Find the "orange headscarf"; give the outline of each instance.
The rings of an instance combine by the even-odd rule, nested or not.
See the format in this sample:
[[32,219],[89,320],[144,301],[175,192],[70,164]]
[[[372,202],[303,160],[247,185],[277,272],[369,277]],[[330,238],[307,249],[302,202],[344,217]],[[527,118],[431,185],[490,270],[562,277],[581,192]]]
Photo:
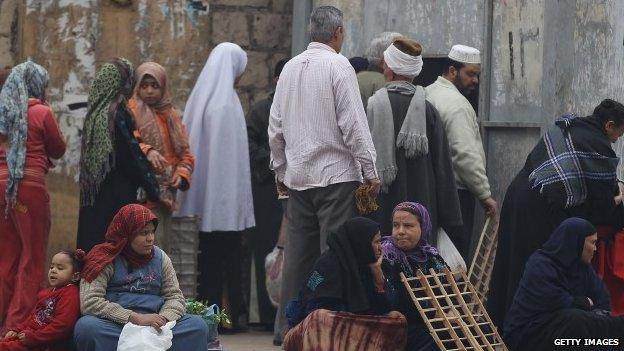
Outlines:
[[[136,102],[136,116],[137,127],[143,140],[144,140],[158,151],[162,153],[164,149],[163,144],[163,139],[156,120],[157,116],[163,117],[167,122],[170,135],[170,139],[175,153],[180,158],[188,147],[187,137],[184,132],[181,123],[181,116],[179,112],[173,108],[170,91],[167,86],[167,75],[165,69],[157,63],[153,62],[147,62],[140,65],[136,70],[137,79],[133,97]],[[148,106],[140,97],[139,92],[140,86],[143,79],[146,75],[153,77],[158,83],[162,92],[162,96],[160,100],[152,106]]]
[[126,259],[131,266],[138,267],[145,265],[153,258],[154,254],[153,250],[149,255],[140,255],[130,248],[130,244],[137,235],[148,223],[158,224],[158,219],[149,209],[141,205],[135,204],[123,206],[114,217],[109,226],[105,236],[106,242],[97,245],[91,249],[87,256],[82,276],[87,282],[93,281],[101,272],[110,263],[120,254]]

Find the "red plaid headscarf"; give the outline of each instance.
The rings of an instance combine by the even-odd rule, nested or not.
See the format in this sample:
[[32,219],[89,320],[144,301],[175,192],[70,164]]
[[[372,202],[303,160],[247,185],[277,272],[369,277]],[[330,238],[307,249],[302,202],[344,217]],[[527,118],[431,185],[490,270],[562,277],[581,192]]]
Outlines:
[[131,248],[130,244],[136,236],[145,226],[151,222],[156,226],[159,223],[157,217],[147,208],[141,205],[135,204],[132,204],[122,207],[113,219],[109,226],[105,236],[106,242],[93,247],[87,256],[85,265],[82,276],[88,282],[93,281],[107,265],[111,263],[120,253],[128,262],[132,267],[139,267],[146,264],[153,258],[154,254],[153,250],[149,255],[140,255]]

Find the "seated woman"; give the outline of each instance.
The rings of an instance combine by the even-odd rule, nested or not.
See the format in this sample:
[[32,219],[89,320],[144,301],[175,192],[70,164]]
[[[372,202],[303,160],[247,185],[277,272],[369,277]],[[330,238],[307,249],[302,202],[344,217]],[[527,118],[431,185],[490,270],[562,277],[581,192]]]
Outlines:
[[151,326],[158,330],[169,321],[177,321],[173,330],[173,345],[170,350],[207,350],[207,327],[204,321],[198,316],[185,315],[185,300],[180,289],[170,258],[160,249],[154,245],[155,230],[158,222],[154,214],[147,208],[137,204],[125,205],[116,215],[107,230],[105,243],[97,245],[88,253],[80,289],[81,311],[84,316],[78,320],[74,330],[74,340],[77,350],[91,350],[96,351],[115,350],[124,324],[128,322],[143,326]]
[[382,247],[383,259],[382,268],[388,283],[388,288],[386,294],[391,304],[390,308],[395,309],[405,315],[408,324],[407,345],[406,350],[438,350],[419,314],[417,309],[400,279],[400,272],[404,273],[408,277],[413,277],[419,269],[426,273],[431,269],[440,272],[447,266],[444,260],[440,257],[436,248],[428,244],[428,239],[431,233],[431,221],[427,209],[419,203],[411,202],[402,202],[395,207],[392,213],[392,236],[382,238]]
[[504,329],[505,341],[511,350],[551,350],[555,338],[618,338],[624,335],[624,317],[609,317],[609,297],[604,285],[597,276],[590,264],[596,248],[597,235],[594,226],[586,220],[572,217],[562,222],[552,234],[547,242],[529,258],[526,267],[505,322]]
[[381,255],[379,227],[377,223],[369,219],[359,217],[348,220],[336,231],[329,234],[327,242],[329,249],[318,258],[310,275],[297,300],[291,301],[285,310],[291,329],[284,339],[284,350],[401,350],[405,344],[405,318],[396,311],[391,312],[384,294],[384,283],[379,260]]

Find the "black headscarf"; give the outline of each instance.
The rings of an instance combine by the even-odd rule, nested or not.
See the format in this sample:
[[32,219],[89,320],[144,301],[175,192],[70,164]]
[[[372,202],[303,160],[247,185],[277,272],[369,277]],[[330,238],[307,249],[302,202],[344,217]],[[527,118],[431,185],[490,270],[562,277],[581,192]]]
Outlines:
[[376,261],[375,254],[372,247],[372,240],[379,231],[379,224],[364,217],[357,217],[347,221],[336,230],[330,233],[327,240],[329,248],[317,261],[307,285],[311,296],[315,298],[335,298],[344,301],[349,312],[360,313],[369,310],[368,294],[362,283],[361,270],[365,271],[367,265]]
[[596,234],[596,228],[589,222],[583,219],[573,217],[562,222],[552,234],[547,242],[529,258],[522,278],[505,322],[505,334],[509,342],[513,344],[520,341],[528,331],[540,327],[551,317],[553,312],[566,308],[575,307],[575,299],[579,297],[584,300],[587,296],[592,299],[595,308],[609,310],[609,299],[604,285],[597,276],[591,266],[582,262],[581,257],[586,237]]
[[353,57],[348,60],[354,69],[356,73],[363,71],[368,69],[369,63],[367,59],[362,57]]

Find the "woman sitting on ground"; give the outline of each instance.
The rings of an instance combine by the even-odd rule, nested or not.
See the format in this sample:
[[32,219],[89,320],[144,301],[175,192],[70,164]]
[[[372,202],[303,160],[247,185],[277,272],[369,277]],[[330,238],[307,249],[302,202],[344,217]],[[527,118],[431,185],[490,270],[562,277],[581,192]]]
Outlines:
[[[327,242],[329,249],[320,256],[298,298],[287,305],[286,312],[290,326],[294,328],[285,336],[284,350],[352,350],[401,350],[405,344],[405,319],[400,313],[390,310],[384,294],[385,288],[380,265],[381,254],[379,224],[369,219],[359,217],[348,220],[337,230],[329,234]],[[336,330],[349,330],[337,334]]]
[[553,340],[561,338],[620,338],[624,331],[624,317],[609,317],[609,296],[603,283],[597,276],[590,264],[596,249],[597,233],[593,225],[584,219],[572,217],[563,221],[553,233],[547,242],[529,258],[526,267],[504,325],[505,341],[511,350],[547,350],[553,348]]
[[87,257],[80,288],[82,317],[77,323],[74,332],[74,339],[77,350],[91,350],[96,351],[115,350],[124,324],[128,322],[142,326],[153,326],[157,331],[169,321],[177,321],[173,329],[173,345],[170,350],[207,350],[207,324],[198,316],[185,315],[185,300],[179,287],[175,272],[170,259],[162,250],[154,245],[156,227],[158,222],[154,214],[144,206],[133,204],[124,206],[115,216],[106,233],[106,242],[95,246],[89,253]]
[[446,269],[446,264],[435,247],[428,244],[432,226],[427,209],[419,203],[411,202],[402,202],[395,207],[392,214],[392,235],[382,239],[382,245],[383,259],[382,268],[388,283],[387,296],[392,308],[405,315],[408,325],[407,346],[406,350],[438,350],[426,327],[418,311],[400,278],[400,273],[404,273],[408,277],[414,277],[419,269],[427,274],[431,268],[438,272]]

